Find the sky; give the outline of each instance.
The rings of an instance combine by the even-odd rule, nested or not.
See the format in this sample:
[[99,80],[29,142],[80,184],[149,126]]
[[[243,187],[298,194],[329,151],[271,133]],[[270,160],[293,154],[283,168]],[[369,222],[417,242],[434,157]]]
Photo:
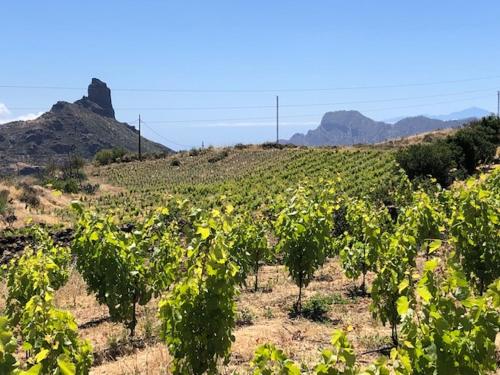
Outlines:
[[85,95],[92,76],[105,81],[111,89],[117,119],[135,124],[140,113],[144,123],[143,132],[145,136],[175,149],[183,149],[202,145],[224,145],[270,141],[276,138],[275,101],[278,94],[280,103],[280,139],[315,128],[326,111],[354,109],[379,121],[405,115],[443,114],[475,106],[491,111],[497,110],[497,92],[500,88],[500,4],[499,0],[483,1],[332,1],[277,1],[216,1],[88,0],[84,2],[54,0],[48,1],[22,1],[4,0],[1,5],[0,23],[2,31],[0,62],[0,122],[32,118],[47,110],[58,100],[74,101]]

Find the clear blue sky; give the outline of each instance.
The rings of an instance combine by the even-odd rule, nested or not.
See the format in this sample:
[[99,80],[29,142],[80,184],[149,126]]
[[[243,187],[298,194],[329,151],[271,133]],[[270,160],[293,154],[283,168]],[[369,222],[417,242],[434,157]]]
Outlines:
[[[286,107],[281,108],[282,137],[317,126],[325,111],[343,109],[356,109],[376,119],[424,113],[439,114],[476,106],[496,112],[496,90],[500,88],[500,1],[259,1],[126,1],[4,1],[1,6],[2,52],[0,59],[0,85],[60,86],[82,88],[82,90],[35,90],[0,87],[0,121],[47,110],[57,100],[73,101],[81,97],[92,76],[106,81],[111,88],[142,88],[210,90],[270,90],[265,92],[228,92],[202,93],[113,91],[113,101],[119,120],[134,120],[140,113],[148,125],[157,132],[144,128],[145,135],[175,148],[180,147],[166,142],[165,138],[184,145],[223,144],[272,140],[274,136],[274,96],[279,93],[282,105],[329,104],[320,106]],[[483,77],[493,78],[430,85],[323,91],[272,91],[280,90],[394,85],[464,80]],[[270,106],[270,108],[161,110],[146,109],[153,107],[223,107]]]

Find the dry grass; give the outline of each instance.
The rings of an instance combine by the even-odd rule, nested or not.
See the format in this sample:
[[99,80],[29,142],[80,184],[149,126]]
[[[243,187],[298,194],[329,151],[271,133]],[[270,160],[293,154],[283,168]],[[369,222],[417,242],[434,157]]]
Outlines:
[[[65,223],[57,213],[56,211],[65,210],[69,207],[70,203],[76,197],[66,194],[56,194],[50,189],[37,185],[29,177],[8,182],[0,182],[0,190],[8,190],[11,202],[7,208],[18,218],[11,227],[16,228],[20,228],[24,226],[29,222],[48,224],[52,225]],[[37,208],[29,207],[24,203],[19,200],[23,190],[19,187],[21,182],[27,182],[35,189],[40,200],[40,204]],[[7,228],[7,224],[0,219],[0,230]]]
[[[371,318],[368,307],[370,302],[368,298],[349,299],[348,292],[354,283],[345,277],[337,261],[333,260],[327,263],[317,274],[316,278],[304,291],[304,300],[317,293],[325,295],[337,294],[342,296],[344,304],[333,304],[328,316],[330,322],[322,323],[314,322],[301,318],[289,319],[289,311],[297,296],[298,288],[289,280],[284,266],[266,266],[262,268],[260,275],[261,290],[256,293],[249,290],[242,290],[237,303],[239,311],[245,311],[251,316],[252,324],[236,328],[230,363],[226,366],[221,366],[221,373],[230,373],[234,370],[245,372],[256,348],[265,342],[273,343],[285,350],[291,358],[307,363],[317,361],[320,350],[329,345],[331,332],[336,328],[353,327],[349,336],[358,353],[374,349],[387,343],[389,330]],[[157,299],[139,309],[138,337],[144,338],[153,336],[156,343],[134,351],[115,360],[108,361],[93,368],[92,374],[166,374],[170,360],[165,344],[161,343],[158,338],[159,324],[156,314]],[[63,288],[56,293],[56,304],[61,308],[72,311],[79,325],[108,316],[106,307],[98,305],[94,297],[86,293],[85,283],[76,271],[72,271],[69,281]],[[122,325],[106,321],[91,327],[80,329],[80,335],[92,342],[95,352],[101,352],[127,340],[127,333]],[[367,355],[360,357],[361,363],[374,357]],[[369,282],[373,275],[369,275]]]
[[[319,351],[329,345],[331,332],[336,328],[351,329],[348,335],[358,355],[359,363],[366,363],[374,359],[376,354],[363,355],[362,353],[383,347],[390,343],[390,329],[382,325],[371,317],[369,310],[370,298],[351,298],[349,293],[355,283],[345,277],[337,260],[332,260],[316,273],[315,280],[304,290],[304,301],[316,294],[341,296],[341,303],[333,304],[328,314],[329,320],[325,323],[313,322],[302,318],[290,319],[289,314],[290,309],[297,297],[298,289],[290,280],[283,266],[264,266],[260,274],[260,290],[255,293],[250,290],[242,290],[237,301],[238,311],[244,311],[251,319],[251,325],[240,326],[235,329],[235,338],[229,364],[220,368],[221,374],[230,374],[235,371],[246,373],[256,348],[265,343],[272,343],[283,349],[293,359],[308,364],[315,362],[319,359]],[[171,359],[165,345],[159,338],[159,322],[157,316],[157,299],[147,305],[139,308],[138,319],[137,336],[149,344],[140,349],[129,348],[115,359],[108,359],[92,368],[91,374],[121,375],[144,374],[167,374]],[[75,317],[79,325],[108,316],[107,308],[98,304],[93,296],[87,294],[85,284],[78,272],[73,269],[67,284],[56,293],[55,301],[58,307],[70,311]],[[90,327],[79,329],[81,337],[88,339],[93,343],[95,353],[99,354],[111,348],[120,348],[121,344],[128,341],[128,333],[122,325],[105,321]],[[5,306],[5,286],[0,284],[0,310]],[[367,278],[368,286],[373,279],[373,275],[369,274]],[[253,285],[253,280],[249,280],[249,285]]]

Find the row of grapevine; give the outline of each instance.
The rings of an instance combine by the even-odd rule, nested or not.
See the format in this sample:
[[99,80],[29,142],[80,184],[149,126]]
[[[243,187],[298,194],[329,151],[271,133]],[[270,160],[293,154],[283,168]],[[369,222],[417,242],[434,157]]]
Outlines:
[[[8,289],[6,316],[0,318],[0,368],[3,374],[83,374],[87,374],[93,361],[92,347],[88,341],[79,339],[77,325],[73,316],[68,312],[56,308],[54,304],[54,292],[65,284],[68,278],[68,269],[71,258],[69,249],[54,245],[50,237],[38,228],[33,231],[37,241],[36,248],[27,247],[22,256],[3,269],[7,274],[7,291]],[[21,352],[26,356],[22,367],[14,354]],[[22,347],[17,347],[17,341],[22,341]]]
[[[159,208],[130,231],[124,231],[116,218],[87,211],[79,203],[73,205],[78,217],[72,249],[78,270],[99,303],[107,306],[112,320],[123,323],[134,336],[137,322],[136,308],[158,296],[162,336],[173,359],[172,371],[177,374],[216,373],[219,365],[229,359],[235,325],[236,297],[250,274],[254,273],[254,288],[258,288],[259,265],[266,260],[282,261],[298,288],[298,297],[294,307],[297,314],[301,313],[302,293],[327,258],[339,256],[346,275],[353,280],[362,277],[361,292],[370,294],[372,315],[391,327],[394,348],[389,360],[381,359],[363,369],[356,363],[353,349],[343,333],[335,333],[332,340],[333,347],[322,352],[322,361],[310,369],[289,359],[280,350],[270,345],[258,348],[253,364],[255,373],[376,374],[380,373],[415,374],[441,373],[446,368],[451,373],[487,373],[495,369],[494,342],[499,326],[499,248],[500,206],[498,169],[484,179],[472,180],[452,191],[416,192],[410,197],[394,197],[409,204],[399,207],[398,216],[391,216],[386,208],[359,197],[347,197],[338,180],[310,180],[276,198],[263,212],[247,213],[245,207],[233,206],[222,197],[217,205],[222,208],[194,209],[184,201],[171,201],[168,207]],[[67,281],[71,250],[56,246],[40,231],[37,251],[29,249],[7,269],[8,308],[2,324],[5,340],[0,366],[21,367],[14,359],[10,329],[18,332],[28,359],[22,367],[34,373],[87,373],[92,361],[90,345],[79,339],[73,317],[53,306],[53,293]],[[371,287],[366,285],[365,276],[370,272],[375,275]]]

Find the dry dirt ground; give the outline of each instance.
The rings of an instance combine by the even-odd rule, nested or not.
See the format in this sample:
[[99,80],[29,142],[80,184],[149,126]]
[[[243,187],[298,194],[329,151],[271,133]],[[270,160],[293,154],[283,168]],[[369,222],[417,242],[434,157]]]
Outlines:
[[[315,280],[305,289],[304,300],[316,294],[335,296],[336,303],[331,306],[327,322],[313,322],[303,318],[290,319],[288,313],[297,296],[298,289],[287,276],[286,269],[281,266],[264,266],[260,274],[260,291],[256,292],[244,289],[239,295],[237,303],[239,316],[247,318],[247,325],[239,324],[235,331],[236,340],[233,345],[229,364],[220,366],[221,373],[228,374],[236,370],[240,373],[245,373],[257,347],[265,343],[273,343],[282,348],[291,358],[307,363],[316,362],[319,358],[319,351],[329,345],[331,333],[335,328],[350,329],[349,337],[358,354],[385,346],[390,343],[390,329],[383,326],[372,318],[369,311],[370,298],[350,297],[349,292],[355,284],[345,277],[337,261],[333,259],[317,272]],[[152,301],[146,306],[140,308],[136,343],[138,348],[120,344],[127,341],[127,333],[123,326],[102,319],[108,316],[107,307],[98,305],[94,297],[86,293],[85,283],[76,271],[72,271],[69,281],[56,295],[56,305],[73,313],[79,325],[86,325],[79,330],[81,336],[88,339],[92,342],[98,363],[92,369],[91,374],[167,374],[170,359],[165,344],[159,340],[159,322],[157,316],[157,300]],[[374,359],[377,354],[365,354],[358,357],[361,363]],[[0,309],[4,307],[5,286],[0,286]]]
[[[20,187],[20,180],[5,182],[0,182],[0,191],[5,190],[9,190],[9,202],[8,207],[9,213],[13,213],[17,218],[15,222],[10,225],[14,228],[20,228],[24,226],[29,222],[51,224],[65,224],[57,215],[57,211],[66,209],[69,205],[72,199],[69,195],[64,195],[58,194],[47,188],[38,185],[34,185],[32,181],[26,180],[26,182],[34,188],[40,200],[40,205],[35,208],[29,206],[25,203],[21,202],[22,189]],[[9,225],[0,216],[0,230],[7,228]]]
[[[22,228],[29,222],[42,224],[55,225],[67,225],[71,220],[70,215],[68,214],[71,201],[75,200],[88,199],[89,197],[82,194],[64,194],[36,184],[34,179],[28,177],[26,178],[18,178],[4,181],[0,181],[0,191],[5,190],[9,190],[9,201],[7,214],[14,214],[16,219],[10,226],[6,221],[4,216],[0,216],[0,231],[9,227],[14,228]],[[35,189],[37,195],[40,200],[40,204],[36,207],[32,207],[21,201],[22,191],[21,184],[23,181]],[[93,197],[98,197],[105,194],[121,192],[124,189],[106,184],[91,177],[87,180],[92,184],[99,183],[99,189]]]

